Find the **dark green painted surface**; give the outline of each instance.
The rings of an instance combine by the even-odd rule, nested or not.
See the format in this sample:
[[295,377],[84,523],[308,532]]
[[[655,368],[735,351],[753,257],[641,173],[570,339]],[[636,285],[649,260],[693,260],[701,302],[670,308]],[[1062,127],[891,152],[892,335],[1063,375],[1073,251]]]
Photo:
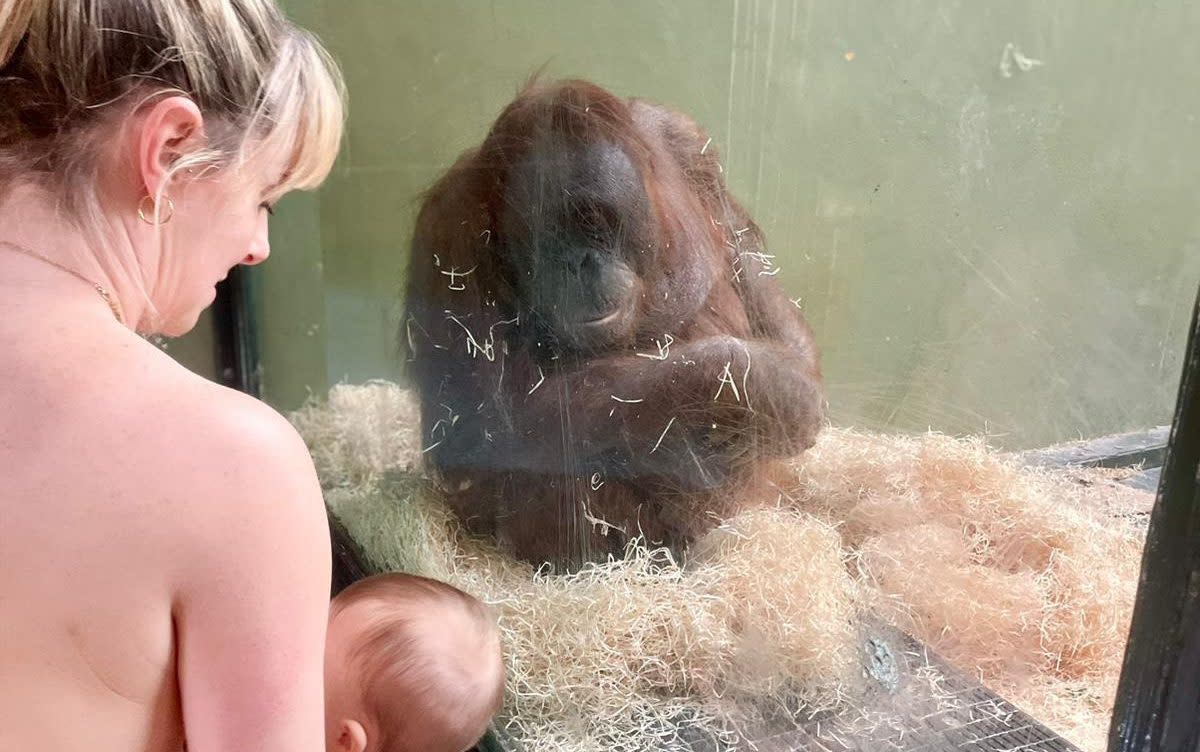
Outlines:
[[[713,133],[731,184],[765,228],[790,293],[801,298],[823,344],[832,415],[839,422],[869,428],[989,433],[997,443],[1018,448],[1159,425],[1169,418],[1192,290],[1200,276],[1200,172],[1193,163],[1200,107],[1200,47],[1192,39],[1200,8],[1184,2],[1020,2],[989,6],[943,0],[891,4],[697,0],[689,3],[611,2],[312,0],[286,3],[295,17],[317,29],[344,64],[352,94],[349,134],[339,167],[319,196],[289,200],[274,223],[274,256],[264,270],[262,325],[267,398],[285,409],[336,381],[398,375],[394,327],[407,243],[419,195],[462,149],[474,144],[528,74],[546,63],[548,75],[587,76],[623,94],[647,96],[689,111]],[[1041,63],[1023,71],[1009,45]]]

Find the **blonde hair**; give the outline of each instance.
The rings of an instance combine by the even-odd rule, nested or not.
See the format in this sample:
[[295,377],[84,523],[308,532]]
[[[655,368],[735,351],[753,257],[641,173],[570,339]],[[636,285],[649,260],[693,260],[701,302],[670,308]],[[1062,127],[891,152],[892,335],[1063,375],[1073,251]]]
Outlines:
[[[102,142],[113,133],[108,127],[159,95],[181,94],[193,100],[205,118],[207,142],[201,150],[186,155],[172,164],[163,188],[179,173],[242,164],[255,150],[281,150],[290,157],[288,170],[271,199],[291,190],[315,188],[330,171],[342,134],[345,93],[339,71],[315,37],[287,21],[272,0],[0,0],[0,197],[20,183],[32,183],[50,192],[72,220],[101,243],[104,212],[96,189]],[[98,258],[107,273],[124,277],[144,296],[146,291],[134,258]]]
[[[410,574],[386,573],[360,580],[338,594],[331,604],[331,619],[355,603],[370,608],[370,618],[361,633],[355,635],[349,659],[360,679],[363,705],[377,728],[376,747],[381,752],[415,752],[409,737],[418,730],[436,733],[445,749],[462,750],[475,744],[503,702],[504,681],[498,624],[486,606],[476,598],[446,583]],[[430,633],[447,629],[433,609],[454,609],[464,617],[465,633],[453,634],[454,650],[434,640]],[[492,665],[470,663],[473,656],[493,661]],[[404,697],[406,702],[396,703],[396,697]]]

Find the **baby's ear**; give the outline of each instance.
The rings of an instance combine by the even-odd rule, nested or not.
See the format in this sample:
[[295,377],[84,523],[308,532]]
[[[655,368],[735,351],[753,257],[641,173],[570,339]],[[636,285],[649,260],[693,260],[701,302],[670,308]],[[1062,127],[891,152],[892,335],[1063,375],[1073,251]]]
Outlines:
[[336,752],[365,752],[367,743],[367,737],[365,729],[358,721],[346,719],[341,721],[336,743]]

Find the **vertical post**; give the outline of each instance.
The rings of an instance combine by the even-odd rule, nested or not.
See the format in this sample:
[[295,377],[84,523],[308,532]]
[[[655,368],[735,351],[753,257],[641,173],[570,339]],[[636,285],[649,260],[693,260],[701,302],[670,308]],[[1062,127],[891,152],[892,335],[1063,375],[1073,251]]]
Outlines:
[[1198,301],[1189,336],[1175,416],[1161,478],[1157,500],[1151,516],[1134,613],[1110,731],[1109,752],[1195,752],[1200,750],[1200,477],[1200,297]]
[[226,386],[234,388],[256,397],[261,397],[261,373],[255,311],[256,297],[254,286],[253,271],[240,265],[232,270],[225,281],[218,286],[216,299],[213,305],[214,326],[216,331],[217,365],[219,381]]
[[371,575],[373,571],[366,561],[365,555],[336,516],[327,507],[327,519],[329,523],[333,553],[333,567],[331,587],[331,596],[336,596],[339,592],[355,582]]

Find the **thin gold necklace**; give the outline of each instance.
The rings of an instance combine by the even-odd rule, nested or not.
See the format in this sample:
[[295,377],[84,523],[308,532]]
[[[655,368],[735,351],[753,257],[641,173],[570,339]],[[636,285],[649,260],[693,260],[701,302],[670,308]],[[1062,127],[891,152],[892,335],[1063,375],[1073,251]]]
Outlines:
[[118,323],[124,324],[124,320],[118,303],[113,295],[103,286],[89,279],[77,271],[55,261],[42,254],[21,245],[5,240],[0,240],[0,244],[5,245],[23,254],[44,262],[79,279],[95,289],[100,296],[108,305]]

